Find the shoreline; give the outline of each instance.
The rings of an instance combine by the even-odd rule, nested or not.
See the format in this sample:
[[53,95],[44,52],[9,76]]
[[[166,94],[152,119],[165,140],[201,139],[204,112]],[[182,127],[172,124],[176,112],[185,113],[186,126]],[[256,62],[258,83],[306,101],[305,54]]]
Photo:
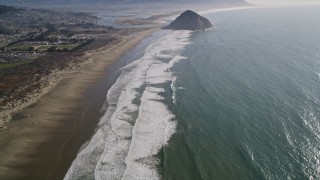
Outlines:
[[[107,68],[118,60],[129,50],[133,48],[137,45],[144,39],[153,33],[159,30],[159,28],[150,28],[147,30],[137,29],[129,35],[122,41],[113,46],[107,45],[99,49],[86,51],[83,57],[88,59],[82,64],[76,64],[75,69],[71,69],[60,71],[53,73],[54,79],[48,87],[31,103],[24,106],[14,115],[8,129],[0,131],[0,139],[5,141],[0,143],[0,156],[4,158],[0,162],[0,179],[62,179],[76,156],[80,148],[92,135],[102,115],[100,110],[105,100],[108,89],[105,85],[108,79]],[[26,114],[31,117],[24,117]]]
[[[120,43],[111,47],[106,46],[86,53],[85,57],[90,61],[81,67],[74,69],[62,74],[55,76],[56,84],[51,85],[49,89],[32,105],[19,111],[18,115],[21,114],[30,114],[30,118],[22,118],[16,115],[10,123],[8,129],[0,131],[0,138],[4,140],[1,144],[0,149],[0,154],[3,158],[0,162],[0,177],[6,179],[28,178],[31,179],[56,179],[64,176],[82,144],[90,138],[101,115],[99,112],[101,105],[105,100],[106,90],[102,85],[108,77],[106,70],[108,67],[122,57],[126,52],[134,47],[158,29],[154,28],[137,32]],[[95,109],[89,110],[88,102]]]

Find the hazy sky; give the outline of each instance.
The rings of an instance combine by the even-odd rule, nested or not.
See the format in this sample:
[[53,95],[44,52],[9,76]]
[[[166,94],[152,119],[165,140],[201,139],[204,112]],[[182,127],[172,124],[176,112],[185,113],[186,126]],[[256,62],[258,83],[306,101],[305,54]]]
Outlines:
[[320,4],[320,0],[245,0],[248,2],[253,3],[259,5],[272,5],[270,6],[275,5],[295,5],[312,4]]
[[[292,5],[313,4],[319,4],[320,6],[320,0],[243,0],[257,5],[268,6],[279,6],[284,5],[289,6],[287,5]],[[124,2],[137,1],[141,1],[139,0],[0,0],[0,4],[15,4],[18,2],[19,4],[24,2],[28,4],[30,3],[34,3],[39,4],[39,2],[88,2],[115,2],[119,1]],[[144,0],[146,1],[155,2],[159,2],[163,1],[168,2],[172,1],[173,2],[193,1],[196,2],[200,0]],[[219,1],[225,2],[231,1],[233,0],[221,0]],[[217,1],[219,0],[206,0],[209,1]]]

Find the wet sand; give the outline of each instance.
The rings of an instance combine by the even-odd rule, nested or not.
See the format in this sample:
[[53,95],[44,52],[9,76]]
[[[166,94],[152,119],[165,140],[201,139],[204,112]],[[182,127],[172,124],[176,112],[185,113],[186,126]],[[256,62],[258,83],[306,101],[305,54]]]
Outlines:
[[159,29],[152,29],[135,33],[130,39],[117,46],[104,48],[87,54],[94,62],[72,72],[68,74],[69,77],[63,80],[50,92],[44,96],[35,104],[18,112],[13,118],[9,125],[9,128],[0,132],[0,179],[62,179],[67,171],[82,144],[89,140],[102,114],[101,108],[105,100],[106,94],[110,84],[108,86],[108,73],[107,68],[129,50],[135,46],[143,39]]

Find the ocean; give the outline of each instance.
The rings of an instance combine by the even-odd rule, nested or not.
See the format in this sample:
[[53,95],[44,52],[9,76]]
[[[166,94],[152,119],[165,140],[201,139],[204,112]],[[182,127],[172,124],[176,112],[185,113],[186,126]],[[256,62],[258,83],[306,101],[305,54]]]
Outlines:
[[91,140],[82,147],[64,179],[185,179],[271,179],[320,179],[320,24],[320,6],[301,6],[288,8],[254,8],[229,11],[207,12],[203,14],[214,23],[214,28],[206,31],[177,31],[163,30],[152,35],[122,58],[123,65],[114,75],[114,83],[108,92],[102,111],[105,111]]

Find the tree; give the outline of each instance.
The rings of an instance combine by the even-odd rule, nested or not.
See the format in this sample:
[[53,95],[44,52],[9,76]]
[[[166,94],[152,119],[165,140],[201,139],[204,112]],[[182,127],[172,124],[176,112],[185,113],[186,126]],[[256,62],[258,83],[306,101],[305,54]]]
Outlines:
[[28,51],[31,52],[33,52],[35,49],[36,48],[32,46],[30,47],[29,47]]
[[71,51],[67,48],[65,48],[61,51],[66,52],[68,52]]
[[48,51],[46,52],[53,52],[57,50],[57,47],[53,46],[52,46],[46,50]]

